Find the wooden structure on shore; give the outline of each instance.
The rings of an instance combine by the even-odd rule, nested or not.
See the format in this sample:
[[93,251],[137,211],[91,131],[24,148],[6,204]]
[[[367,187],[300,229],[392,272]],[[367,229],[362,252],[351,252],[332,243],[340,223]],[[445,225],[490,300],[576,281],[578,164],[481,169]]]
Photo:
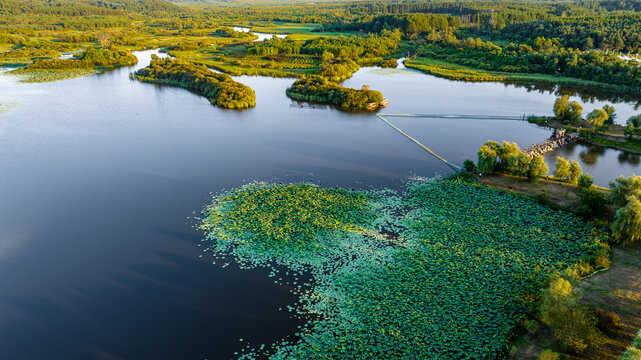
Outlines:
[[373,102],[368,104],[367,108],[365,108],[369,111],[372,111],[378,109],[379,107],[382,108],[386,107],[389,103],[389,99],[386,98],[379,103]]

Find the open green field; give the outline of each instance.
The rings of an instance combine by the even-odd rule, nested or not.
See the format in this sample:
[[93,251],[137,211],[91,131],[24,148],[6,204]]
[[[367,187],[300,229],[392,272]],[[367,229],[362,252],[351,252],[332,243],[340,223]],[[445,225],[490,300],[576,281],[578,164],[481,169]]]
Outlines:
[[596,135],[598,136],[592,136],[587,140],[590,142],[602,146],[609,147],[617,149],[624,149],[624,150],[636,153],[641,153],[641,140],[633,139],[622,139],[622,141],[619,141],[603,137]]
[[94,69],[80,69],[58,70],[33,70],[19,69],[6,74],[19,76],[21,82],[30,83],[36,83],[51,82],[75,78],[92,74],[99,72]]
[[[275,359],[373,359],[439,358],[480,359],[496,358],[505,353],[522,320],[536,308],[539,292],[551,275],[581,262],[589,262],[592,255],[599,251],[607,238],[599,229],[568,213],[551,210],[529,199],[463,182],[429,181],[411,183],[402,195],[389,190],[366,192],[321,188],[305,184],[280,185],[254,184],[216,196],[212,204],[204,210],[200,225],[213,252],[223,257],[231,253],[244,268],[269,267],[277,283],[289,283],[301,298],[300,304],[289,310],[312,319],[298,334],[300,340],[257,347],[240,354],[240,359],[250,359],[263,354]],[[306,274],[312,274],[312,282],[301,283]],[[289,270],[276,270],[282,265]]]

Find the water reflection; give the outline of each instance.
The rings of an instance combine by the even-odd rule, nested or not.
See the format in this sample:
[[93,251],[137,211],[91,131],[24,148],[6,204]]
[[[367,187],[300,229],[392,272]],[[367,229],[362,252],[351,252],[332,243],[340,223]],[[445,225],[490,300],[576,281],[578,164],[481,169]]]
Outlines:
[[639,154],[628,152],[619,152],[618,157],[619,163],[626,163],[637,166],[641,161],[641,155]]

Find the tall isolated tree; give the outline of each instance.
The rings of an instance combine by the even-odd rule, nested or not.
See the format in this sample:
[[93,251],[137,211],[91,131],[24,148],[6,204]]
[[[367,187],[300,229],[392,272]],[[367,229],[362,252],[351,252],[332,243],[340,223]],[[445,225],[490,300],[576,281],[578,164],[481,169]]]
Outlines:
[[514,142],[511,143],[506,141],[503,141],[501,146],[498,146],[497,150],[499,162],[498,167],[499,165],[499,170],[510,170],[509,162],[511,158],[518,156],[521,152],[517,144]]
[[536,181],[539,177],[547,175],[549,171],[549,169],[542,155],[538,155],[531,160],[528,167],[527,174],[529,181]]
[[608,199],[615,207],[621,207],[625,205],[628,197],[635,193],[641,193],[641,176],[634,175],[627,178],[620,176],[612,182],[611,181],[609,185],[611,189]]
[[557,98],[553,106],[553,110],[556,117],[560,120],[564,120],[569,119],[569,114],[571,110],[570,108],[569,97],[568,95],[564,95],[559,98]]
[[583,107],[576,101],[572,101],[570,104],[571,111],[569,116],[570,116],[569,120],[573,123],[579,122],[580,121],[582,117]]
[[514,155],[507,159],[508,169],[512,174],[522,176],[526,176],[528,172],[529,166],[531,159],[524,153],[519,151],[516,155]]
[[558,120],[564,121],[577,122],[581,120],[583,108],[578,102],[574,101],[570,102],[569,99],[569,95],[563,95],[555,101],[553,108],[554,113]]
[[605,122],[605,124],[612,125],[614,124],[614,121],[616,118],[615,108],[612,105],[606,104],[602,109],[607,113],[608,117],[608,118]]
[[624,206],[617,210],[612,227],[612,231],[615,238],[624,244],[636,242],[641,240],[641,192],[638,191],[628,197]]
[[577,184],[579,178],[582,174],[582,170],[579,164],[576,160],[572,160],[570,163],[569,171],[570,173],[569,178],[571,183],[573,184]]
[[562,157],[557,157],[557,161],[554,172],[554,176],[555,176],[563,180],[566,180],[570,175],[570,165],[568,161]]
[[491,173],[495,170],[497,162],[498,156],[497,150],[499,147],[498,143],[491,141],[489,141],[482,145],[477,154],[478,155],[477,168],[481,174],[487,174]]
[[586,120],[593,128],[596,132],[596,128],[601,126],[605,124],[609,117],[606,111],[602,109],[595,109],[587,115]]

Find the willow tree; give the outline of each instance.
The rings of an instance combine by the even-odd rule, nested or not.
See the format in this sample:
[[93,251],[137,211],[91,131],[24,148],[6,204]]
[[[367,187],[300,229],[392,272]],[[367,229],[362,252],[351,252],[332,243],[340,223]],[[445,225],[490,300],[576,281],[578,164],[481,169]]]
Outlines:
[[498,156],[498,151],[500,147],[498,143],[493,141],[487,141],[479,150],[477,154],[478,155],[477,168],[481,174],[492,173],[496,168]]
[[612,228],[613,234],[615,238],[624,244],[636,242],[641,240],[641,192],[636,192],[636,193],[628,197],[626,205],[617,210]]
[[557,161],[554,172],[554,176],[555,176],[563,180],[566,180],[570,175],[570,164],[567,160],[562,157],[557,157]]
[[529,181],[536,181],[539,177],[547,175],[549,171],[548,167],[543,156],[544,155],[538,155],[531,160],[528,167],[527,174]]
[[582,170],[579,164],[576,160],[572,160],[570,163],[569,172],[569,179],[572,184],[577,184],[579,178],[582,174]]
[[596,131],[597,126],[598,127],[603,126],[608,119],[609,118],[608,114],[605,110],[601,109],[595,109],[587,115],[586,120]]
[[627,201],[628,197],[635,193],[641,193],[641,176],[634,175],[627,178],[620,176],[609,184],[611,191],[609,195],[609,200],[613,205],[617,207],[621,207],[625,205]]

